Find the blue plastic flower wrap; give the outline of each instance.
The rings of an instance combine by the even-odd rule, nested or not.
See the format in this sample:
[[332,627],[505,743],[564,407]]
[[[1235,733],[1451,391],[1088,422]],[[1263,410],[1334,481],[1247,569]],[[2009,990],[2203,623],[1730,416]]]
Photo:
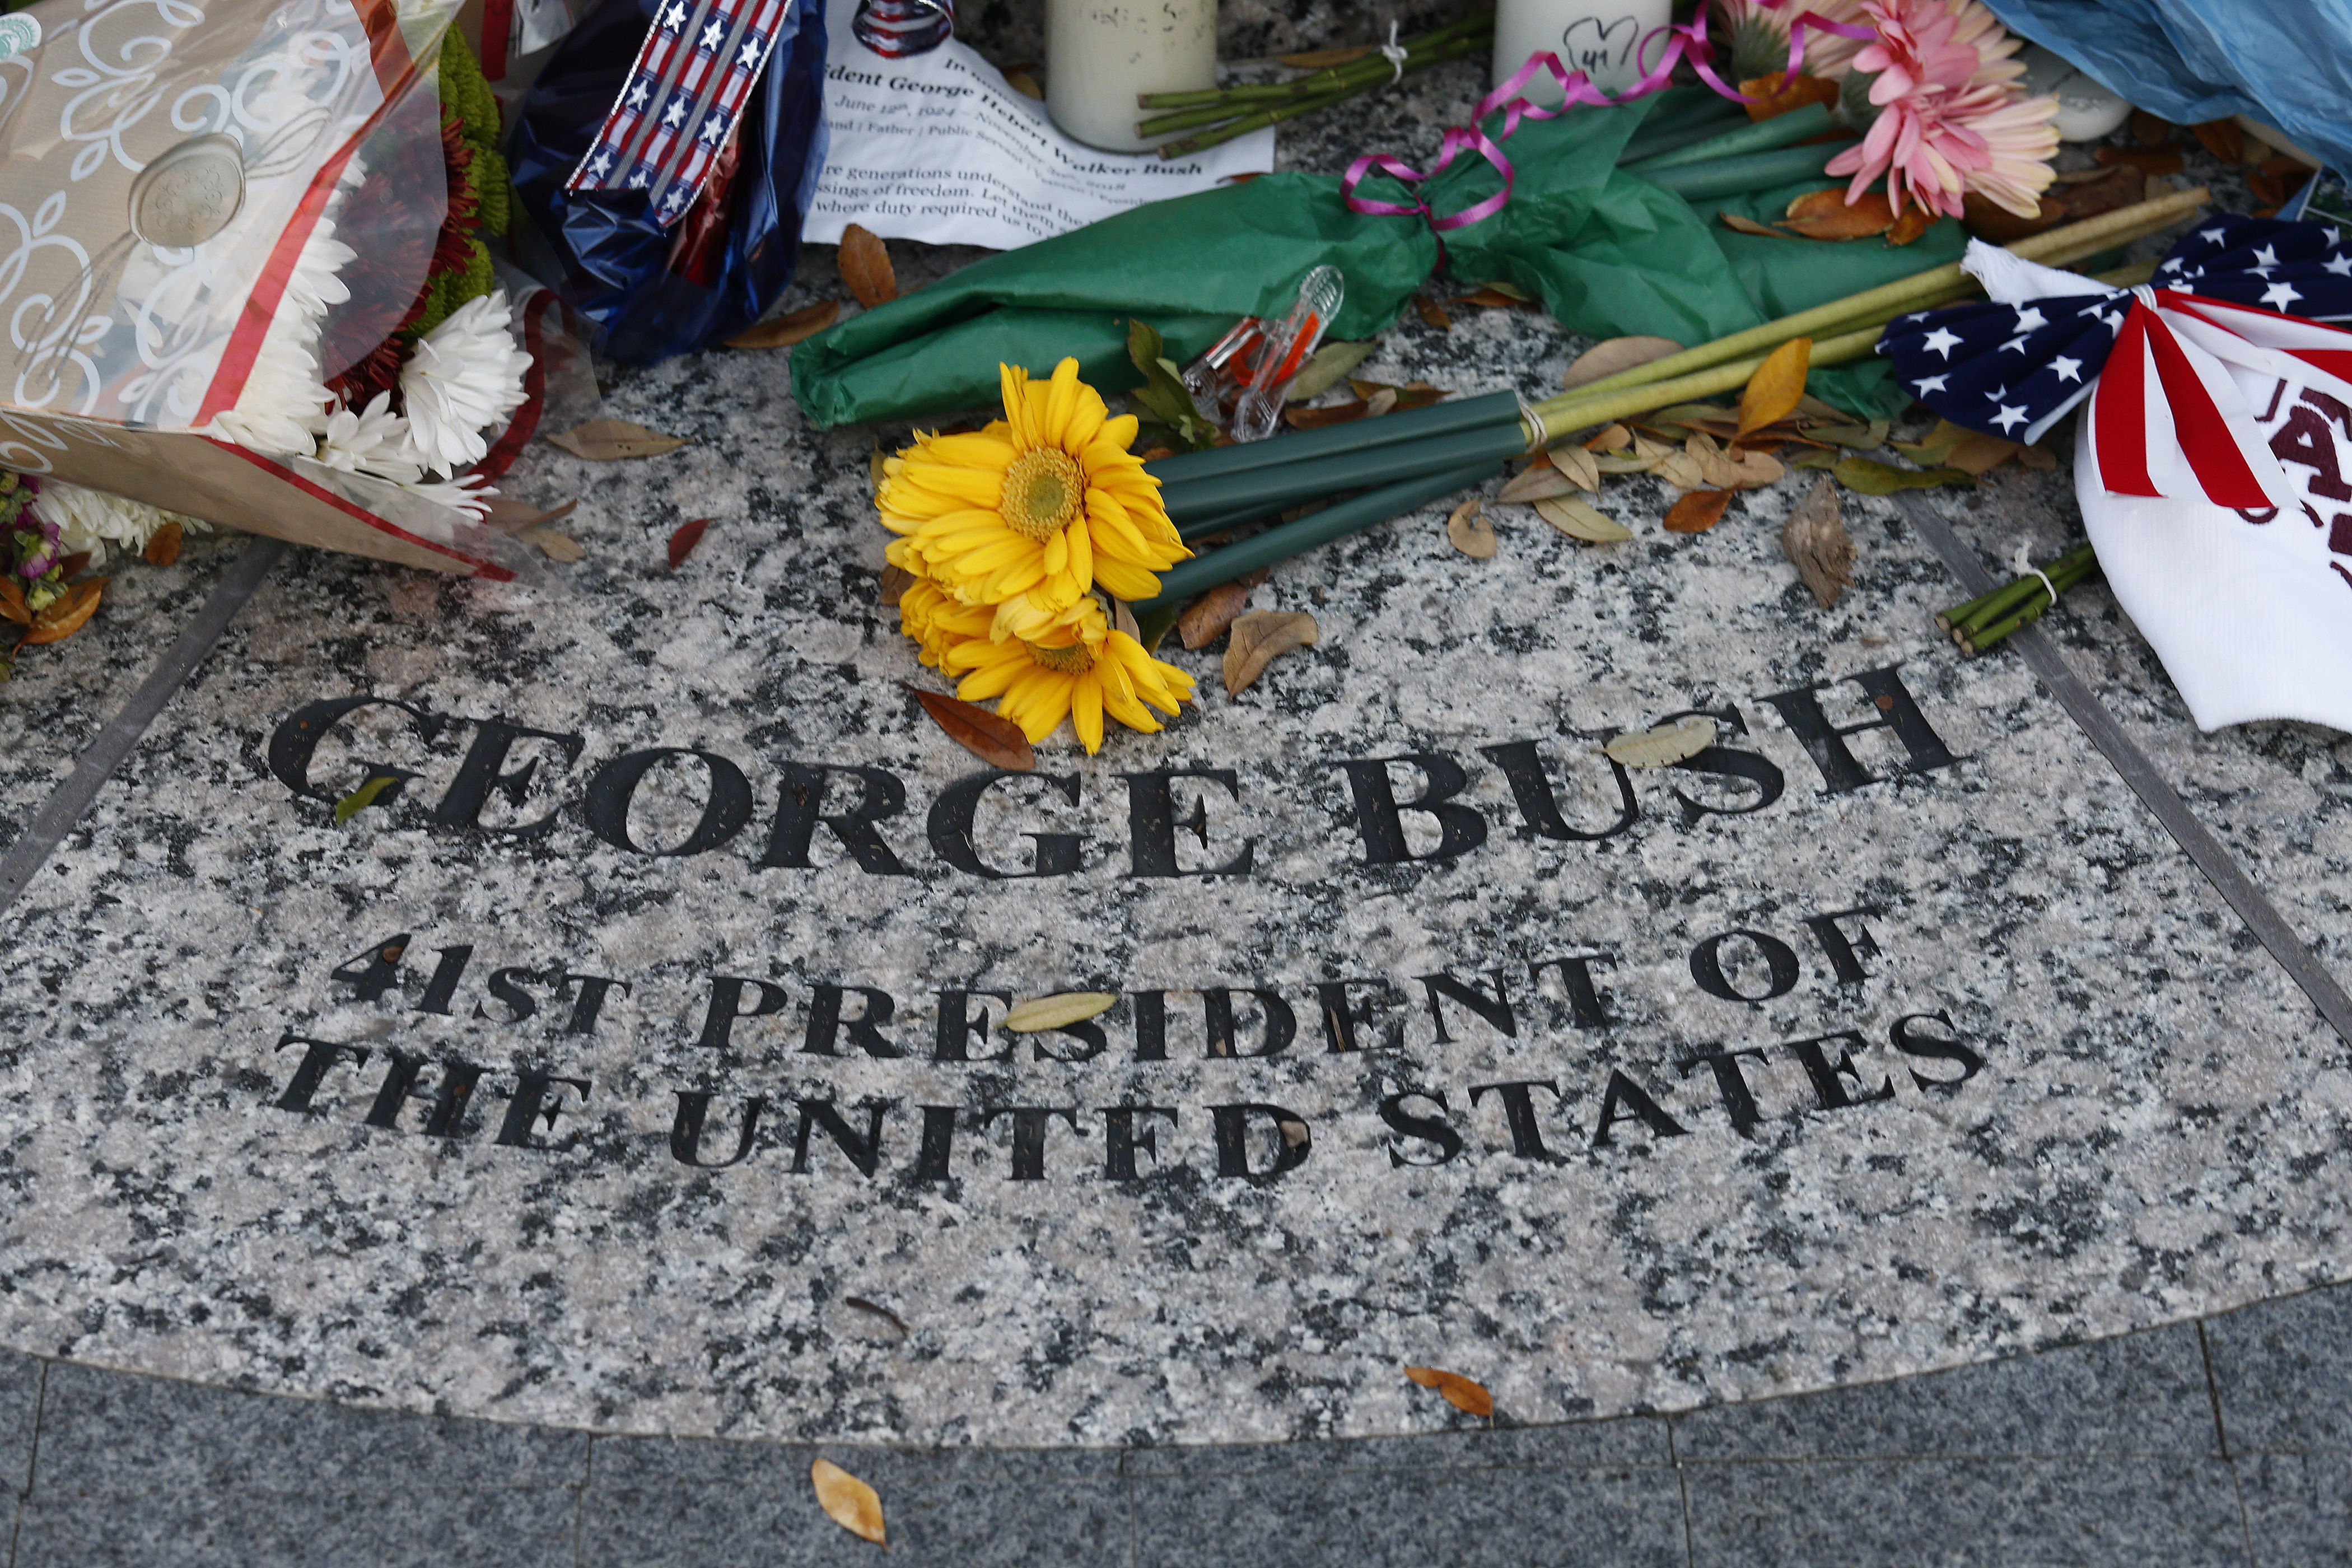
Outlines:
[[659,190],[568,188],[634,81],[649,33],[677,16],[698,9],[680,0],[613,0],[591,13],[566,38],[529,92],[514,127],[509,154],[517,195],[534,226],[562,261],[563,278],[550,280],[590,323],[599,350],[625,363],[650,363],[700,346],[756,322],[789,284],[796,263],[802,224],[824,159],[825,136],[820,107],[826,41],[822,0],[793,0],[774,25],[762,67],[728,137],[682,211],[664,208]]
[[2342,173],[2352,172],[2352,0],[1986,0],[1990,8],[2009,28],[2058,52],[2137,106],[2177,123],[2192,123],[2242,113],[2275,127]]

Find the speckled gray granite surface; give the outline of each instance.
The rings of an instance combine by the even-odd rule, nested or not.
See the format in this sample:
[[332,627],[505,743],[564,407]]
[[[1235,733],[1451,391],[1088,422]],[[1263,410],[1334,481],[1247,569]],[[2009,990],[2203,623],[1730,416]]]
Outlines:
[[[2347,1052],[2016,659],[1960,660],[1928,625],[1951,580],[1888,505],[1850,499],[1857,583],[1833,612],[1817,610],[1776,544],[1794,485],[1743,497],[1708,535],[1665,535],[1656,480],[1612,479],[1603,502],[1637,537],[1597,550],[1501,508],[1494,560],[1454,553],[1436,508],[1279,570],[1255,603],[1314,612],[1324,637],[1230,700],[1213,649],[1178,655],[1204,697],[1168,734],[1047,746],[1036,778],[994,780],[920,717],[899,683],[922,675],[876,597],[882,543],[865,480],[876,430],[810,431],[773,356],[707,354],[625,378],[610,410],[692,438],[670,458],[599,468],[540,449],[509,488],[543,501],[574,498],[585,560],[546,590],[462,584],[315,555],[282,566],[5,923],[0,1056],[0,1342],[84,1361],[372,1404],[640,1432],[1040,1445],[1404,1433],[1451,1419],[1400,1367],[1441,1365],[1488,1384],[1507,1422],[1667,1408],[1889,1376],[2164,1322],[2352,1273]],[[1410,320],[1366,373],[1473,391],[1553,386],[1575,347],[1535,316],[1465,309],[1448,334]],[[2289,820],[2333,767],[2246,731],[2170,752]],[[2329,956],[2344,938],[2323,849],[2253,828],[2234,839]],[[2180,725],[2168,691],[2085,599],[2074,646],[2153,743]],[[1618,774],[1599,741],[1695,709],[1718,717],[1719,745],[1691,768]],[[1096,1030],[1013,1037],[997,1028],[1006,1000],[1080,988],[1120,994]],[[415,776],[341,828],[331,804],[381,767]],[[681,570],[663,560],[673,528],[716,520]],[[785,305],[836,291],[821,255]],[[914,281],[959,258],[907,251]]]

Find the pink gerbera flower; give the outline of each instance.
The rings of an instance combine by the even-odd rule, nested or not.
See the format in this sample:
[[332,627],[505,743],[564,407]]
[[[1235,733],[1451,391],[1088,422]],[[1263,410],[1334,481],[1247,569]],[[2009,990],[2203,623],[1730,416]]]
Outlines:
[[2019,47],[1978,0],[1863,0],[1858,10],[1878,32],[1876,40],[1861,46],[1837,68],[1872,74],[1868,100],[1879,110],[1862,143],[1829,163],[1827,173],[1852,175],[1847,199],[1850,205],[1884,176],[1891,207],[1899,216],[1909,200],[1939,216],[1958,216],[1969,191],[2021,217],[2039,213],[2039,195],[2053,179],[2050,160],[2057,146],[2055,98],[2023,99],[2014,84],[2023,67],[2009,58]]

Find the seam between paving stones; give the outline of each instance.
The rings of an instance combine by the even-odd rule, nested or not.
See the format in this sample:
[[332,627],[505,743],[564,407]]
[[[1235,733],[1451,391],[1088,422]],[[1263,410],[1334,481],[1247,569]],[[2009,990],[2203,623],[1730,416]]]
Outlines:
[[1668,1460],[1674,1468],[1677,1484],[1685,1543],[1686,1568],[1696,1568],[1695,1533],[1692,1517],[1688,1477],[1678,1453],[1675,1421],[1667,1420],[1665,1424]]
[[42,1359],[38,1364],[31,1432],[28,1438],[26,1467],[11,1521],[7,1558],[9,1568],[14,1568],[18,1553],[18,1545],[24,1516],[30,1505],[38,1473],[39,1444],[46,1410],[47,1384],[49,1363]]

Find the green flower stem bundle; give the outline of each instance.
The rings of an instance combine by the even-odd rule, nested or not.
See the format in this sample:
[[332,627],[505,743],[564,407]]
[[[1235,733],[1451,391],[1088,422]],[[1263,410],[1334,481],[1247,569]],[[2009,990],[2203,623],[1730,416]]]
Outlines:
[[1501,392],[1473,398],[1433,404],[1423,407],[1252,443],[1243,443],[1157,459],[1145,465],[1146,470],[1162,482],[1164,497],[1201,479],[1365,450],[1392,442],[1445,434],[1518,418],[1519,401],[1514,393]]
[[2021,626],[2040,617],[2055,604],[2053,590],[2061,595],[2099,571],[2095,549],[2086,542],[2054,560],[2036,573],[2024,574],[1986,595],[1937,615],[1937,627],[1948,632],[1965,653],[1975,655],[1988,650]]
[[[1525,431],[1515,404],[1500,418],[1465,429],[1384,443],[1364,449],[1163,486],[1161,500],[1181,530],[1209,519],[1234,520],[1254,513],[1268,513],[1348,489],[1381,485],[1424,474],[1520,456],[1526,449]],[[1372,426],[1381,421],[1368,418],[1355,423]]]
[[1785,148],[1825,133],[1832,130],[1832,118],[1826,108],[1815,102],[1761,121],[1742,122],[1738,127],[1693,142],[1676,149],[1644,156],[1631,143],[1618,166],[1646,177],[1663,170]]
[[1150,137],[1205,127],[1213,128],[1159,148],[1162,159],[1185,156],[1261,128],[1391,84],[1402,77],[1449,59],[1482,53],[1491,47],[1493,20],[1488,13],[1405,40],[1400,62],[1378,52],[1283,83],[1246,84],[1193,91],[1139,95],[1139,108],[1167,111],[1139,121],[1137,134]]

